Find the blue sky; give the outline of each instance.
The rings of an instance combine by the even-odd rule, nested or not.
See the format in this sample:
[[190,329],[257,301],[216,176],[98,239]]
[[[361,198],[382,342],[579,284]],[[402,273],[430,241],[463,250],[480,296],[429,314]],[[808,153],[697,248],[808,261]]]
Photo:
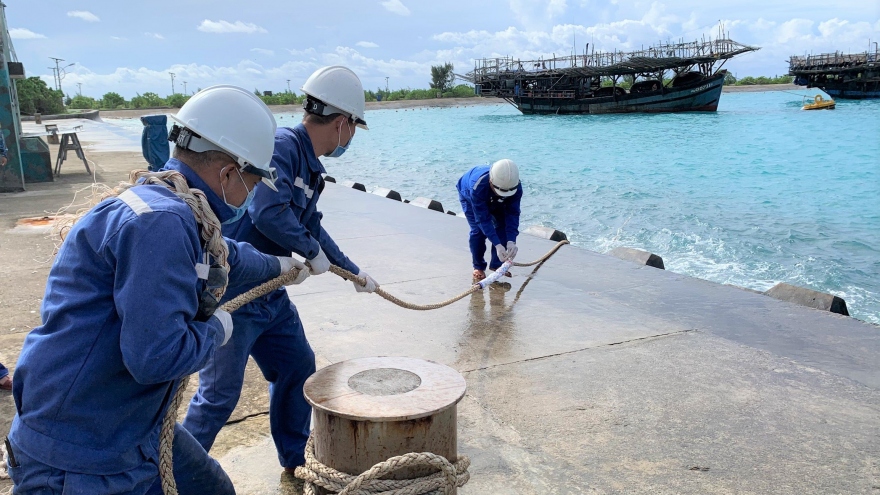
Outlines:
[[52,85],[51,56],[76,64],[69,68],[62,85],[66,93],[75,94],[79,82],[85,95],[98,97],[111,90],[128,97],[151,90],[164,96],[172,92],[170,72],[176,73],[176,90],[181,93],[186,80],[188,93],[218,83],[236,84],[251,89],[282,91],[289,83],[295,92],[314,69],[331,64],[349,65],[360,76],[366,88],[384,87],[388,76],[390,88],[427,88],[431,64],[453,61],[457,72],[466,72],[475,58],[508,55],[523,58],[570,53],[575,39],[581,51],[588,41],[598,49],[631,49],[661,41],[715,36],[720,20],[736,41],[763,47],[761,51],[739,57],[726,66],[738,76],[785,74],[789,55],[810,52],[867,50],[869,39],[880,42],[880,0],[808,0],[780,2],[769,0],[737,0],[714,2],[704,0],[650,1],[614,0],[494,0],[470,1],[378,0],[268,1],[194,0],[130,2],[115,0],[5,0],[8,25],[19,61],[24,62],[28,76],[40,75]]

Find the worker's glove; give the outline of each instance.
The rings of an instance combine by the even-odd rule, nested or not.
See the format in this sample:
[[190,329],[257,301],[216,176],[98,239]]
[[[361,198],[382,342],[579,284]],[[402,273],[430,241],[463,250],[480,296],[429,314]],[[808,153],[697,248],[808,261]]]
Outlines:
[[507,250],[503,245],[499,244],[495,246],[495,248],[497,253],[498,259],[502,261],[502,262],[507,260],[508,254]]
[[308,259],[309,271],[312,275],[318,275],[322,274],[326,272],[330,269],[330,262],[329,260],[321,248],[319,246],[319,251],[317,255],[312,259]]
[[363,278],[367,281],[365,286],[360,285],[357,280],[353,280],[353,283],[357,292],[362,292],[373,293],[380,285],[370,276],[364,271],[360,271],[357,276]]
[[508,241],[506,246],[507,254],[507,260],[513,261],[518,252],[518,248],[514,241]]
[[224,310],[217,308],[211,318],[216,318],[221,324],[223,328],[224,332],[224,339],[221,346],[226,344],[232,336],[233,326],[233,322],[230,314]]
[[310,275],[308,267],[301,262],[291,257],[277,257],[280,263],[281,275],[285,274],[294,269],[300,270],[295,279],[287,285],[297,285],[301,283]]

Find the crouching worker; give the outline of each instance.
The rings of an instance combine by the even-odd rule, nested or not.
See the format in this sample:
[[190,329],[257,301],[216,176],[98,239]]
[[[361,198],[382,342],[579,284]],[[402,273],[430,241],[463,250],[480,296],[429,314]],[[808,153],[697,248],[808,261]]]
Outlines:
[[[7,442],[9,471],[16,494],[134,494],[159,493],[158,448],[161,423],[180,378],[200,370],[233,333],[231,316],[216,306],[227,286],[269,280],[294,267],[306,267],[291,259],[262,254],[249,245],[221,238],[220,224],[237,220],[247,208],[256,185],[261,180],[273,189],[274,170],[269,167],[274,145],[275,120],[267,107],[249,91],[231,86],[215,86],[198,93],[179,110],[172,136],[177,147],[162,172],[137,172],[135,185],[123,185],[79,219],[67,233],[51,269],[41,310],[42,324],[27,336],[17,365],[13,391],[16,413]],[[234,494],[234,488],[224,471],[179,424],[174,439],[174,468],[187,474],[176,478],[180,493]]]
[[504,261],[513,260],[517,253],[516,240],[519,232],[520,206],[523,193],[517,165],[509,159],[502,159],[489,166],[485,165],[473,167],[460,178],[457,184],[461,206],[471,228],[469,242],[473,264],[473,283],[478,282],[486,278],[485,272],[487,265],[485,260],[486,240],[491,241],[491,261],[487,267],[496,271]]

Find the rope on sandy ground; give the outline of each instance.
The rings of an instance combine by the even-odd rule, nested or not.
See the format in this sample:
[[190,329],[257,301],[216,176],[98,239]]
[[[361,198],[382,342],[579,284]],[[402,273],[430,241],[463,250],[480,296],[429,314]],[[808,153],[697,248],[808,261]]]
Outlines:
[[[177,495],[176,485],[173,474],[172,453],[174,430],[179,408],[185,397],[189,377],[185,377],[181,381],[164,418],[160,438],[160,473],[162,480],[163,492],[167,495]],[[293,282],[299,274],[299,270],[294,268],[278,277],[262,284],[234,298],[221,306],[222,310],[232,313],[244,305]],[[429,310],[438,309],[449,305],[482,289],[481,285],[477,284],[466,291],[449,299],[438,303],[422,305],[406,302],[378,287],[375,293],[392,303],[407,309],[418,310]],[[367,283],[365,279],[335,265],[331,265],[330,271],[346,280],[352,280],[364,287]],[[555,254],[562,246],[570,242],[561,240],[550,251],[540,258],[530,263],[513,263],[513,265],[522,267],[531,266],[545,261]],[[409,494],[420,494],[429,492],[400,492],[400,495]]]
[[[428,452],[412,453],[393,457],[375,465],[360,475],[351,475],[337,470],[323,464],[316,459],[314,452],[314,437],[310,436],[305,449],[305,465],[296,468],[295,476],[305,482],[303,495],[315,495],[317,486],[341,495],[370,495],[374,494],[397,495],[452,494],[456,487],[461,487],[469,481],[470,475],[468,471],[471,462],[467,456],[460,456],[454,464],[442,456]],[[378,478],[407,467],[433,467],[439,471],[422,477],[403,480],[387,480]]]

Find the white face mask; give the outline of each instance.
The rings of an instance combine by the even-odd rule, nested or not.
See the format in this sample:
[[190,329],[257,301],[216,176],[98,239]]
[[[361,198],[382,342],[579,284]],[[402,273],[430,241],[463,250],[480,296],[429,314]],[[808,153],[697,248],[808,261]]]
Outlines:
[[[243,203],[239,206],[232,205],[226,200],[225,191],[222,185],[222,179],[221,182],[221,191],[223,194],[223,198],[226,205],[233,210],[235,216],[221,223],[223,225],[227,225],[235,223],[243,217],[254,198],[256,187],[248,190],[248,194]],[[248,189],[239,169],[236,166],[236,170],[242,182],[245,186],[246,190]]]
[[338,144],[334,151],[323,156],[330,157],[338,157],[345,153],[349,147],[353,139],[353,134],[350,125],[347,120],[346,123],[349,127],[351,137],[348,142],[345,146],[341,146],[341,130],[342,126],[340,124],[339,131]]

